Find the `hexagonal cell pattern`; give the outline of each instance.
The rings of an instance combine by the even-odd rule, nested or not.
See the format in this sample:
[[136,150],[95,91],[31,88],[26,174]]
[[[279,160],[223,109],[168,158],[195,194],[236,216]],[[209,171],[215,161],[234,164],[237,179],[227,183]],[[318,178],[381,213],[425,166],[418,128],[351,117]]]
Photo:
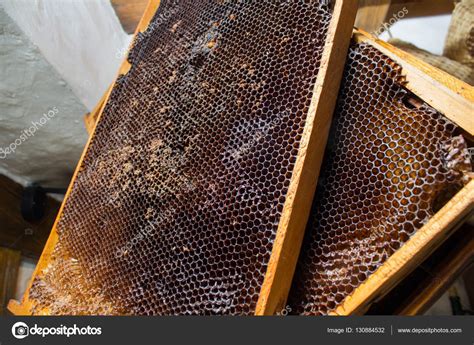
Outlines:
[[457,128],[438,112],[418,99],[403,87],[404,80],[397,65],[374,48],[364,44],[353,44],[350,48],[329,140],[312,209],[289,300],[290,309],[296,314],[321,315],[332,311],[379,267],[419,229],[424,225],[441,205],[449,199],[450,190],[462,185],[467,172],[472,168],[465,142],[461,136],[453,136]]
[[141,315],[210,314],[250,314],[254,313],[298,151],[332,14],[327,1],[251,1],[197,0],[163,1],[146,31],[137,36],[129,57],[132,67],[128,74],[119,78],[104,111],[57,226],[58,242],[49,265],[36,279],[29,293],[36,312],[48,307],[49,314],[137,314]]

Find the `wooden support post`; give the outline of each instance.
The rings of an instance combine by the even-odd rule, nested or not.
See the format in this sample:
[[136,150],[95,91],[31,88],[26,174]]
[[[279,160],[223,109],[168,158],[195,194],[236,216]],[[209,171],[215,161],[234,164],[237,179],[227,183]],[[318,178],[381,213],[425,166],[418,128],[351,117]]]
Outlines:
[[0,247],[0,315],[5,315],[6,311],[6,307],[9,300],[14,297],[16,287],[17,279],[18,272],[21,259],[21,252],[16,250]]

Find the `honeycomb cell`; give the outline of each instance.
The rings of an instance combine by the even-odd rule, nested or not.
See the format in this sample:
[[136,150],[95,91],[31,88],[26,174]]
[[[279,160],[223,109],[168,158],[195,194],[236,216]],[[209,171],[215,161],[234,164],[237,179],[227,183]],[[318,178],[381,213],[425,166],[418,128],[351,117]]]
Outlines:
[[320,315],[329,313],[339,305],[418,230],[419,230],[464,182],[472,168],[465,140],[460,136],[455,136],[456,126],[428,105],[420,101],[403,87],[403,78],[398,65],[368,44],[354,44],[350,48],[326,152],[289,299],[290,306],[295,314]]
[[130,72],[118,79],[95,132],[56,228],[58,240],[48,267],[35,280],[28,297],[34,302],[36,313],[47,307],[50,314],[113,314],[165,315],[250,314],[254,313],[268,263],[299,147],[320,64],[331,15],[327,0],[313,1],[285,1],[163,0],[147,30],[136,37],[128,59],[131,64]]

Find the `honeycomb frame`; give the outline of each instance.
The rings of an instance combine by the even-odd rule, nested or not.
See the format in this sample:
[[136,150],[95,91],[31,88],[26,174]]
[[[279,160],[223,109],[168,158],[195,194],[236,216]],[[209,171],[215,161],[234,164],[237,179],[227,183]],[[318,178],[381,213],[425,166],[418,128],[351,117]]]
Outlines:
[[[470,181],[465,183],[464,187],[456,194],[437,212],[400,248],[392,255],[373,273],[332,311],[328,315],[354,315],[363,314],[371,305],[389,292],[394,286],[411,272],[435,250],[474,213],[474,178],[471,173]],[[379,51],[400,66],[404,81],[404,87],[460,128],[471,141],[474,136],[474,88],[466,83],[385,42],[362,30],[354,29],[353,40],[357,43],[365,43]]]
[[[464,187],[456,194],[437,212],[415,227],[415,232],[392,249],[380,266],[363,255],[357,257],[370,265],[351,266],[351,260],[341,267],[342,258],[346,242],[352,232],[334,226],[338,219],[347,225],[351,218],[338,214],[327,220],[324,214],[313,213],[300,259],[298,272],[294,280],[293,290],[290,294],[289,308],[294,314],[313,315],[325,314],[334,315],[362,314],[376,301],[387,293],[450,236],[472,212],[474,207],[474,182],[472,172],[468,169],[463,176]],[[354,56],[363,56],[362,60],[366,64],[368,54],[384,61],[389,60],[395,70],[393,75],[397,77],[395,90],[408,90],[407,95],[411,98],[402,100],[415,103],[405,105],[420,114],[425,111],[432,112],[442,122],[449,124],[447,128],[459,128],[472,142],[474,88],[394,47],[361,30],[355,30],[353,39],[354,43],[350,50]],[[331,194],[331,187],[339,184],[329,182],[329,190],[321,188],[314,205],[317,209],[334,206],[338,197]],[[355,132],[365,130],[354,123],[355,119],[350,111],[344,118],[340,111],[349,103],[343,98],[339,100],[337,123],[351,123]],[[326,158],[323,175],[326,179],[342,169],[345,163],[333,163],[332,155]],[[350,138],[353,132],[338,131],[335,123],[334,133],[343,134],[332,144],[333,148],[353,142]],[[359,271],[361,276],[356,283],[350,273]],[[348,173],[353,183],[361,183],[360,179]],[[354,95],[344,83],[344,95]],[[326,285],[327,277],[332,281],[338,281],[342,284]],[[350,203],[341,202],[355,211],[356,206]],[[329,229],[337,230],[334,238],[328,233]],[[325,293],[311,293],[316,290],[324,289]],[[387,209],[391,213],[397,214],[397,209]],[[324,203],[328,196],[334,202]],[[358,104],[356,100],[352,99],[351,106]],[[345,75],[350,85],[352,79]],[[377,217],[367,217],[373,222]],[[394,217],[388,217],[388,225]],[[447,181],[456,181],[454,176]],[[412,96],[419,97],[420,100],[413,99]],[[334,251],[326,251],[334,246]],[[345,283],[349,278],[349,286]],[[440,114],[446,119],[441,120]],[[351,229],[356,225],[352,222]],[[375,234],[382,234],[376,230]],[[420,228],[420,224],[426,224]]]
[[[357,7],[357,1],[335,0],[332,16],[329,25],[322,54],[321,63],[305,122],[300,145],[281,216],[278,222],[278,227],[254,314],[259,315],[276,314],[284,305],[291,282],[288,276],[292,276],[304,230],[305,219],[309,212],[310,204],[317,181],[317,172],[321,163],[333,108],[335,104],[336,95],[331,91],[338,88],[343,66],[346,51],[348,46]],[[42,276],[53,256],[54,249],[59,242],[57,228],[62,216],[73,186],[99,124],[107,102],[99,106],[100,114],[92,135],[80,160],[54,227],[21,304],[14,302],[10,303],[9,308],[14,314],[20,315],[37,314],[50,314],[47,308],[34,309],[35,304],[29,296],[34,279]],[[158,8],[160,1],[151,0],[137,31],[137,35],[144,30]],[[132,66],[126,60],[120,70],[119,75],[126,75]],[[106,97],[108,99],[114,90],[112,89]],[[129,55],[128,60],[134,60]]]

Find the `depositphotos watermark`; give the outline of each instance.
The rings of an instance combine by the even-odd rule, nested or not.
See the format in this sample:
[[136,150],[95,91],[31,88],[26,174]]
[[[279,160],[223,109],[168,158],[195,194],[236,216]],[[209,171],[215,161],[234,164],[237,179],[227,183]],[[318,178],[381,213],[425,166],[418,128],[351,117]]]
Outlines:
[[396,13],[394,13],[392,17],[374,32],[372,33],[377,37],[384,33],[384,32],[389,30],[393,25],[405,17],[409,12],[407,8],[403,6],[403,9]]
[[69,326],[61,325],[57,327],[41,327],[36,324],[32,327],[29,327],[26,323],[22,322],[16,322],[12,327],[12,334],[15,338],[19,339],[23,339],[29,336],[39,336],[43,337],[50,336],[64,336],[68,337],[73,336],[90,336],[101,335],[102,331],[101,327],[93,327],[89,326],[83,327],[78,327],[75,323],[73,326]]
[[25,142],[31,137],[33,137],[39,128],[43,127],[46,123],[52,119],[59,113],[59,109],[56,107],[54,107],[46,113],[44,113],[42,117],[37,121],[32,121],[30,127],[22,131],[18,138],[17,138],[8,146],[0,149],[0,159],[5,159],[9,155],[15,152],[19,146],[20,146]]

